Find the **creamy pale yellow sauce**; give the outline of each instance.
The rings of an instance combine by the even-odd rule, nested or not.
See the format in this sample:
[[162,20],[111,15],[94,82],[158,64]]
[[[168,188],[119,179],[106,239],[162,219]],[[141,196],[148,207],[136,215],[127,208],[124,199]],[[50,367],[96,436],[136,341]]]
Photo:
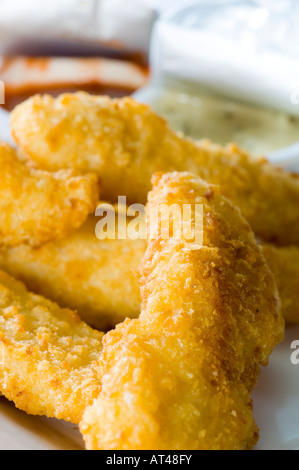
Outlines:
[[267,155],[271,152],[275,151],[299,141],[299,117],[291,116],[283,113],[256,107],[241,103],[234,102],[227,99],[207,95],[200,93],[196,95],[169,88],[162,92],[153,104],[153,109],[168,120],[172,128],[181,131],[187,136],[197,139],[206,138],[223,145],[230,142],[235,142],[240,146],[256,155]]

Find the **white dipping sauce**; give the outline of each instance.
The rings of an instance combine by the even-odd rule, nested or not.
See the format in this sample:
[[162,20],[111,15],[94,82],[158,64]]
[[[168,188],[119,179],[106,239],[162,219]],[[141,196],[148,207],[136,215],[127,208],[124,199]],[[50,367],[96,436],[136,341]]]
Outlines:
[[266,155],[272,152],[288,146],[299,141],[299,117],[288,115],[282,112],[261,108],[219,97],[206,94],[202,92],[196,93],[183,92],[175,88],[165,88],[152,104],[153,109],[168,120],[172,128],[182,132],[187,136],[197,139],[206,139],[224,145],[232,141],[255,155]]

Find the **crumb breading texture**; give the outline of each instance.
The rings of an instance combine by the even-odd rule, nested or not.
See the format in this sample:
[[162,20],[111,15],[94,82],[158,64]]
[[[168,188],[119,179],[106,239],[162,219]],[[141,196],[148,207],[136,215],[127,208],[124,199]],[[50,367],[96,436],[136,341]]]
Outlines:
[[137,320],[127,320],[105,336],[101,361],[102,391],[92,406],[87,408],[80,426],[88,449],[127,450],[140,450],[251,449],[255,444],[259,434],[252,414],[251,391],[256,382],[260,364],[266,365],[271,350],[283,337],[283,321],[280,314],[277,290],[274,280],[251,230],[239,211],[220,195],[218,190],[189,173],[174,173],[154,178],[154,189],[149,198],[150,203],[158,207],[162,204],[203,204],[204,214],[203,246],[199,249],[190,250],[190,245],[172,234],[169,239],[163,239],[160,225],[156,227],[158,235],[156,239],[150,240],[141,271],[142,312]]
[[[0,268],[25,283],[31,291],[44,296],[56,302],[61,306],[77,310],[81,318],[88,324],[102,331],[106,331],[128,318],[138,318],[140,311],[140,295],[138,283],[138,269],[141,264],[146,248],[146,241],[141,239],[134,240],[128,239],[114,239],[100,240],[96,238],[95,229],[98,220],[94,217],[90,216],[84,225],[61,240],[49,242],[37,248],[26,245],[21,245],[17,247],[0,247]],[[269,244],[262,244],[263,253],[276,281],[281,299],[283,316],[287,322],[299,324],[299,248],[295,246],[285,247],[279,247]]]
[[277,284],[281,299],[283,315],[288,324],[299,324],[299,250],[297,246],[281,247],[277,247],[267,244],[263,246],[263,253],[269,266],[273,273]]
[[71,95],[67,93],[55,99],[47,95],[43,96],[37,95],[18,106],[12,113],[11,125],[13,137],[21,149],[22,156],[35,164],[41,169],[53,171],[63,168],[74,168],[81,172],[95,172],[101,177],[103,188],[103,198],[114,202],[119,195],[126,195],[129,203],[140,202],[145,204],[152,174],[158,171],[192,171],[208,182],[220,185],[222,194],[239,207],[257,235],[264,240],[282,245],[299,244],[299,178],[272,166],[264,159],[254,160],[246,153],[234,145],[230,145],[225,148],[206,142],[195,142],[182,137],[170,130],[166,122],[151,111],[149,107],[135,102],[132,98],[112,99],[105,97],[93,97],[83,92]]
[[74,231],[63,239],[49,242],[35,249],[24,244],[14,248],[6,247],[0,248],[0,268],[24,282],[31,291],[44,296],[56,302],[61,306],[77,310],[82,320],[94,327],[105,331],[122,321],[127,317],[134,318],[140,314],[140,295],[138,283],[138,271],[146,246],[146,240],[115,239],[99,240],[95,233],[96,225],[99,219],[90,216],[84,225],[79,229]]
[[14,402],[17,407],[29,414],[42,415],[63,419],[77,424],[81,419],[84,410],[99,395],[101,384],[98,374],[98,361],[102,348],[102,340],[103,334],[93,330],[83,323],[75,312],[67,309],[61,309],[55,304],[41,297],[29,293],[23,284],[13,279],[4,272],[0,271],[0,391],[5,397]]
[[52,173],[28,168],[25,163],[19,160],[14,149],[5,144],[0,142],[0,166],[1,170],[0,187],[0,244],[13,246],[25,243],[36,246],[53,239],[63,237],[73,229],[78,228],[92,211],[94,211],[99,199],[99,189],[98,180],[95,175],[89,174],[82,176],[76,176],[72,170],[62,170],[56,173]]

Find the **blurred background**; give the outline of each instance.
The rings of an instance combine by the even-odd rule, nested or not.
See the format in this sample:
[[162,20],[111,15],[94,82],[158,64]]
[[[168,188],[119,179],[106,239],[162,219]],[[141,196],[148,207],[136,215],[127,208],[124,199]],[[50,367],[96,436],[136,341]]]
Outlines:
[[[235,142],[256,155],[267,155],[274,161],[290,162],[298,157],[299,125],[299,2],[295,0],[202,0],[196,1],[172,0],[54,0],[42,2],[38,0],[0,0],[0,79],[5,85],[5,102],[0,106],[7,112],[20,102],[36,93],[49,93],[55,96],[64,92],[82,90],[95,94],[107,94],[113,98],[132,94],[140,101],[147,103],[168,120],[173,128],[197,139],[207,138],[221,144]],[[1,138],[5,128],[4,119],[0,123]]]

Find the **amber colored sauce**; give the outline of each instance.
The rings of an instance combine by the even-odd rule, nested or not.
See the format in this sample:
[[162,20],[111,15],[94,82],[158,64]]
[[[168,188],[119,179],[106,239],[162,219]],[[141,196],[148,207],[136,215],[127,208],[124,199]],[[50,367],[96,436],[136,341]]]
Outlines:
[[[74,80],[73,82],[65,83],[61,83],[57,82],[50,85],[44,84],[41,81],[40,84],[26,84],[22,85],[17,88],[11,87],[6,82],[5,91],[5,104],[0,106],[8,111],[10,111],[17,105],[35,94],[49,94],[55,97],[63,93],[80,91],[84,91],[94,95],[108,95],[116,98],[126,96],[132,94],[136,89],[132,87],[131,88],[120,85],[114,85],[104,84],[99,81],[83,83],[78,83]],[[50,57],[24,57],[25,68],[29,69],[33,68],[38,70],[46,75],[51,59]],[[138,54],[129,58],[131,59],[128,61],[143,70],[145,76],[149,76],[149,70],[147,66]],[[0,69],[0,75],[10,69],[13,65],[16,58],[15,56],[2,58]],[[88,57],[83,57],[83,65],[88,66]],[[93,60],[94,56],[89,58]]]
[[72,84],[66,85],[65,84],[62,86],[56,85],[50,88],[46,88],[42,86],[29,87],[19,92],[9,92],[9,90],[6,90],[5,97],[5,104],[0,106],[8,111],[11,111],[17,105],[32,96],[39,93],[44,94],[49,94],[55,97],[63,93],[82,91],[88,92],[93,95],[107,95],[114,98],[118,98],[132,94],[135,90],[130,89],[120,88],[105,86],[97,84],[81,85],[76,85]]

